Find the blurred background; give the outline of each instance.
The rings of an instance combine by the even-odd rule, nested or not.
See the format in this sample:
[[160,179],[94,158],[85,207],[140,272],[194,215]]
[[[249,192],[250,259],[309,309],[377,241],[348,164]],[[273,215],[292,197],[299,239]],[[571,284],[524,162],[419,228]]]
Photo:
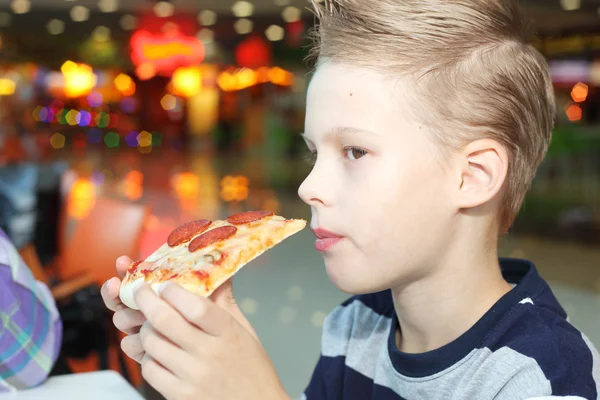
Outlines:
[[[219,218],[238,211],[263,208],[289,217],[310,218],[309,211],[296,196],[297,187],[309,171],[300,134],[303,128],[306,89],[310,67],[303,60],[306,55],[306,33],[314,25],[306,0],[0,0],[0,226],[8,233],[38,277],[51,287],[65,322],[64,358],[72,372],[109,368],[117,370],[144,391],[138,367],[119,356],[118,335],[107,326],[96,288],[114,274],[114,259],[124,253],[138,260],[152,253],[180,223],[199,218]],[[551,285],[574,322],[600,348],[600,73],[600,0],[522,0],[539,34],[532,40],[549,61],[559,108],[553,143],[512,232],[502,241],[502,255],[531,258]],[[259,333],[290,395],[298,396],[305,387],[318,356],[321,324],[329,310],[347,297],[327,280],[321,257],[311,249],[313,240],[308,229],[253,262],[236,277],[236,294],[242,308]]]

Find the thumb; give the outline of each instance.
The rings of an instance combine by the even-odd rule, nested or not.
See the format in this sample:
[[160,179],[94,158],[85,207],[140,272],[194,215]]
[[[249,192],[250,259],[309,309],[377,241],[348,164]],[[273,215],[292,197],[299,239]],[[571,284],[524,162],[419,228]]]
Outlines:
[[256,339],[258,340],[258,336],[250,323],[242,312],[238,305],[233,293],[233,286],[232,279],[230,279],[217,288],[209,298],[216,304],[227,311],[239,323]]

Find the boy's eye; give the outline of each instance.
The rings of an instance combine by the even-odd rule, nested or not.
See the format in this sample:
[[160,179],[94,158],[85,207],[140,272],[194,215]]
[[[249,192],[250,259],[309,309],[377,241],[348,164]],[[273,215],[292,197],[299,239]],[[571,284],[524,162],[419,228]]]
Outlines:
[[367,154],[367,151],[363,149],[354,147],[346,147],[348,148],[344,148],[344,157],[350,160],[357,160],[361,158]]

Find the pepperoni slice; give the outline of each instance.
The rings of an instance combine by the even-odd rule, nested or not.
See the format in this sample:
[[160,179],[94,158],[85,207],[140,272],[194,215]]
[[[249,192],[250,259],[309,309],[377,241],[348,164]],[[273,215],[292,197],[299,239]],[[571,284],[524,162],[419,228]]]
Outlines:
[[133,274],[136,270],[138,266],[143,262],[141,261],[137,261],[133,263],[132,263],[128,269],[127,271],[129,274]]
[[244,224],[257,221],[263,218],[274,215],[274,212],[264,211],[250,211],[233,215],[227,218],[227,222],[231,224],[236,225]]
[[193,236],[203,232],[213,223],[209,220],[204,219],[186,223],[175,229],[169,236],[167,240],[169,247],[173,247],[186,242],[190,240]]
[[217,242],[227,239],[232,236],[237,232],[237,228],[233,226],[223,226],[208,231],[202,234],[191,241],[189,245],[189,251],[194,252],[200,249],[208,246]]

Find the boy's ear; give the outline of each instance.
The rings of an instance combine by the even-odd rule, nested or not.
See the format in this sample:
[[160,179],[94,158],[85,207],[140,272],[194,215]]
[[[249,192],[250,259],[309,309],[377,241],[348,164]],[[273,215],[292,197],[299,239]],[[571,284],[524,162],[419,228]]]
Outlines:
[[461,209],[477,207],[489,201],[495,197],[501,189],[507,176],[508,166],[508,156],[506,151],[500,143],[491,139],[481,139],[470,143],[464,148],[460,155],[460,164],[459,172],[460,176],[459,199],[459,205]]

